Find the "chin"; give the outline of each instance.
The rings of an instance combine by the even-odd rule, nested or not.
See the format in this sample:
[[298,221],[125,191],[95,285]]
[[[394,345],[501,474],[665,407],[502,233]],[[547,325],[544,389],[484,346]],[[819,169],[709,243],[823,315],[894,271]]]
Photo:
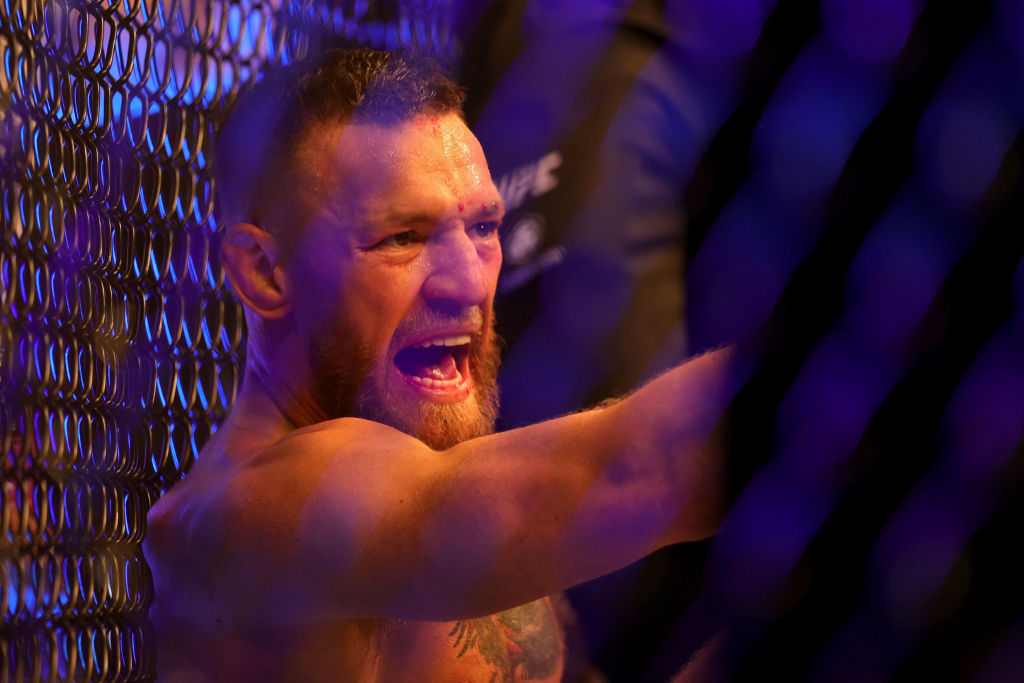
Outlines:
[[422,411],[415,436],[435,450],[445,450],[465,441],[493,433],[497,410],[497,398],[493,402],[493,407],[479,405],[474,395],[461,404],[445,404],[428,406]]
[[493,433],[498,410],[497,371],[500,361],[499,340],[491,328],[464,347],[445,348],[457,370],[456,380],[446,379],[439,382],[425,382],[412,376],[409,366],[418,367],[437,358],[438,349],[373,353],[368,346],[353,343],[339,344],[335,340],[353,339],[357,337],[340,328],[316,341],[311,352],[317,361],[314,372],[316,399],[329,417],[357,417],[385,424],[419,439],[435,450],[444,450],[464,441]]
[[498,409],[498,393],[493,381],[488,387],[475,386],[472,392],[464,400],[453,402],[434,402],[419,397],[399,396],[407,393],[402,386],[396,391],[360,390],[353,407],[352,415],[386,424],[419,439],[434,450],[446,450],[464,441],[493,433]]

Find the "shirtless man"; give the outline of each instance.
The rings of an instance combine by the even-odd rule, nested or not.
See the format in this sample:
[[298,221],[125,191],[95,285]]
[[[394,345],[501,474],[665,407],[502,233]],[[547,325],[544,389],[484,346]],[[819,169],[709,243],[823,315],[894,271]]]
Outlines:
[[498,360],[491,306],[502,255],[497,231],[504,211],[479,144],[460,118],[460,91],[435,68],[398,55],[337,51],[268,79],[238,104],[219,145],[218,182],[228,220],[220,258],[244,307],[250,335],[245,378],[233,410],[186,478],[153,506],[145,546],[157,591],[152,613],[158,636],[161,681],[558,681],[562,675],[563,640],[548,596],[628,564],[664,545],[712,535],[720,519],[721,456],[712,435],[729,398],[727,353],[707,354],[667,373],[621,402],[516,430],[491,435],[497,403],[494,382]]

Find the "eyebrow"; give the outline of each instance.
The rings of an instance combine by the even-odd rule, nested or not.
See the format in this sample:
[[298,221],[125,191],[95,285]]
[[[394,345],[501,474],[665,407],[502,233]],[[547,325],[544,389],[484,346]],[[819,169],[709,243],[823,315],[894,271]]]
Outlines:
[[478,213],[478,215],[486,215],[503,214],[505,209],[503,200],[499,198],[499,199],[489,202],[481,203],[481,209]]
[[437,215],[432,213],[421,211],[398,211],[388,210],[380,215],[375,222],[385,225],[428,225],[437,223]]
[[[433,225],[439,223],[439,214],[432,212],[414,209],[410,210],[396,210],[388,207],[377,219],[378,222],[391,225]],[[501,199],[491,201],[480,203],[477,209],[473,211],[472,206],[467,206],[463,216],[488,217],[504,214],[504,207]]]

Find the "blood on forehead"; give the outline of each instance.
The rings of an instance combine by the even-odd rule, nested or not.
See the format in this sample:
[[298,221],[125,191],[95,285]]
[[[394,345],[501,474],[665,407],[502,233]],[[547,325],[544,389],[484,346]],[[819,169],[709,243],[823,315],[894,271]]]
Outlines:
[[419,131],[439,137],[443,134],[440,123],[440,118],[437,114],[419,115],[414,121],[414,125]]

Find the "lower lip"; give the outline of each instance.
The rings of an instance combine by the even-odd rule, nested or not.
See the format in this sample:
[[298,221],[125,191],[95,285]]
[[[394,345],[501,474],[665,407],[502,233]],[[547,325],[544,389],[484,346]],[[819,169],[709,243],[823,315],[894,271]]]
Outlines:
[[395,371],[409,387],[432,402],[447,403],[463,401],[470,395],[472,385],[469,377],[464,376],[461,382],[450,386],[438,387],[427,386],[418,382],[396,368]]

